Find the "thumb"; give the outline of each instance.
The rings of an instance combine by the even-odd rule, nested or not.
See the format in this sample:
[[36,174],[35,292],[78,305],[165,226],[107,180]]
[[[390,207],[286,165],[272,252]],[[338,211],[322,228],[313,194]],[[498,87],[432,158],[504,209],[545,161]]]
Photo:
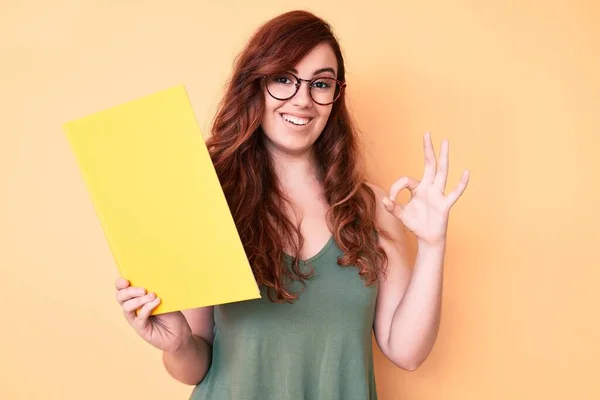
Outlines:
[[403,210],[404,207],[400,204],[397,203],[393,201],[388,197],[383,197],[382,201],[386,210],[398,218],[401,218]]

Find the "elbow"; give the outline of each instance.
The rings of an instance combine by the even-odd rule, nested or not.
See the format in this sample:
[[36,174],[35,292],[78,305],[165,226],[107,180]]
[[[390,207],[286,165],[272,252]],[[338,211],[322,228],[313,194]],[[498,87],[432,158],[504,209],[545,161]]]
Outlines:
[[408,372],[413,372],[417,370],[422,364],[424,360],[418,360],[414,358],[402,358],[398,357],[394,359],[390,359],[391,362],[397,367]]
[[427,355],[424,356],[415,352],[397,351],[393,351],[393,349],[388,346],[385,352],[384,350],[384,354],[392,364],[401,369],[409,372],[413,372],[417,370],[424,362],[427,357]]
[[203,340],[201,343],[205,346],[200,346],[190,347],[187,353],[177,354],[169,353],[163,351],[163,365],[169,375],[176,380],[186,385],[195,386],[202,382],[209,370],[211,362],[210,347]]
[[409,372],[414,372],[425,362],[431,352],[433,345],[424,345],[421,343],[413,343],[399,342],[391,343],[389,340],[382,349],[385,356],[397,367]]
[[194,386],[200,384],[205,377],[208,371],[208,367],[200,369],[193,366],[190,368],[175,366],[171,364],[164,359],[163,365],[170,377],[181,383],[185,385]]
[[399,367],[406,371],[410,372],[414,372],[415,371],[421,366],[423,362],[421,361],[419,361],[415,362],[406,362]]

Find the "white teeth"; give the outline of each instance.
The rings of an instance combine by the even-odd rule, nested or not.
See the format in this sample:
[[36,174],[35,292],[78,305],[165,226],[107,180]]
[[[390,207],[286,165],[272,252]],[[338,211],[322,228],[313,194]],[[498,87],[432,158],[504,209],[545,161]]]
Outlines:
[[287,114],[282,114],[282,117],[287,121],[292,123],[296,125],[306,125],[311,120],[308,118],[302,118]]

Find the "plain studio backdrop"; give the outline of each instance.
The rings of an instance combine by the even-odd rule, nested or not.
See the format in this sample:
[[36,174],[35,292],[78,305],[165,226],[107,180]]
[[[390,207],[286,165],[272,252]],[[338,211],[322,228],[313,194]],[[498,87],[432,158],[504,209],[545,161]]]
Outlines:
[[235,57],[257,25],[282,12],[298,8],[310,10],[330,21],[340,39],[347,60],[349,101],[366,144],[368,169],[374,181],[387,188],[399,175],[421,176],[423,165],[422,134],[431,130],[437,150],[443,137],[450,139],[450,187],[455,186],[464,167],[471,170],[471,183],[451,214],[440,334],[430,358],[413,374],[395,368],[376,350],[378,389],[381,400],[413,400],[600,399],[598,364],[600,357],[599,283],[600,195],[600,4],[592,1],[422,1],[418,2],[308,1],[75,1],[19,0],[0,5],[0,305],[0,399],[186,399],[191,389],[172,380],[162,367],[160,353],[141,340],[127,324],[113,295],[117,270],[61,127],[64,122],[179,84],[185,84],[204,135],[208,135],[210,123]]

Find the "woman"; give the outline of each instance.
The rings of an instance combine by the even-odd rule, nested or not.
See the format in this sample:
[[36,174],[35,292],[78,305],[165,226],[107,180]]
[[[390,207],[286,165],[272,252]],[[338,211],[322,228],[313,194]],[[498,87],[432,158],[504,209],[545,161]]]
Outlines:
[[[142,338],[162,351],[165,368],[176,380],[195,386],[191,398],[216,400],[233,399],[327,399],[360,400],[377,398],[371,348],[371,331],[384,355],[399,367],[412,372],[425,360],[433,346],[438,328],[448,212],[467,186],[467,171],[456,189],[444,196],[448,164],[448,144],[444,140],[438,163],[429,134],[424,136],[425,170],[421,182],[403,176],[387,192],[365,181],[359,158],[356,135],[346,106],[344,61],[339,45],[326,22],[309,13],[299,11],[283,14],[260,27],[239,56],[207,144],[255,276],[263,295],[261,299],[148,317],[161,299],[119,278],[117,297],[130,324]],[[414,233],[419,244],[413,272],[407,263],[405,228]],[[404,206],[394,201],[403,188],[412,191],[411,200]]]

